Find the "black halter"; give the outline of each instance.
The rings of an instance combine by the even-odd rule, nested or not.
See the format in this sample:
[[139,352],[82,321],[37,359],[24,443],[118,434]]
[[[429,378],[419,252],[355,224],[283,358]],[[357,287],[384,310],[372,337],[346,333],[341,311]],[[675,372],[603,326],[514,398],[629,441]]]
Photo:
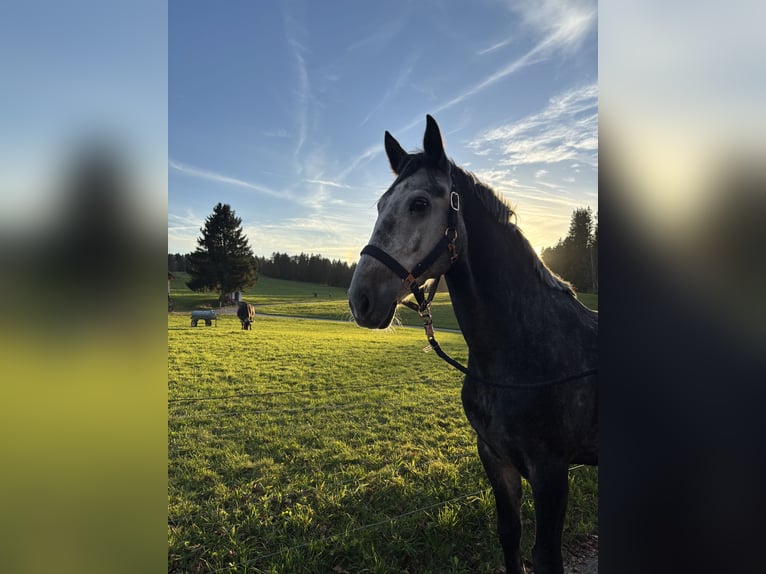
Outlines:
[[409,271],[396,260],[382,249],[374,245],[369,244],[363,248],[360,255],[369,255],[382,263],[393,272],[402,279],[403,284],[412,292],[417,301],[417,305],[408,300],[401,303],[417,312],[424,322],[424,327],[429,344],[423,351],[434,350],[441,358],[463,373],[467,373],[467,369],[444,352],[434,337],[433,323],[430,311],[430,305],[436,292],[441,276],[436,277],[426,296],[425,288],[418,283],[418,278],[423,275],[432,264],[447,250],[450,256],[450,265],[457,259],[456,241],[458,236],[457,225],[458,214],[460,209],[460,197],[452,184],[449,198],[450,202],[447,218],[447,225],[442,237],[426,256]]
[[379,247],[369,244],[363,248],[360,255],[369,255],[377,259],[402,279],[405,286],[412,291],[419,303],[422,303],[423,289],[417,284],[417,279],[435,262],[445,249],[449,251],[451,263],[456,260],[457,256],[455,243],[458,235],[457,228],[457,215],[459,211],[460,203],[459,195],[453,190],[450,194],[450,208],[448,212],[447,226],[442,237],[427,255],[409,271],[391,256]]

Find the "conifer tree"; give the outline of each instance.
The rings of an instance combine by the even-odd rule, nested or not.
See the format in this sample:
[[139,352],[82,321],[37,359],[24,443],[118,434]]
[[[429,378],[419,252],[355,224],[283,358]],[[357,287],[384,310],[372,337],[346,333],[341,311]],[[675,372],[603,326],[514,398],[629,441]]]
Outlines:
[[588,208],[577,208],[572,214],[568,235],[555,246],[544,248],[541,255],[546,264],[556,273],[571,283],[580,291],[590,291],[597,292],[598,288],[597,275],[598,270],[597,249],[597,224],[594,229],[592,210]]
[[187,270],[191,277],[186,286],[195,291],[217,291],[222,299],[226,294],[252,287],[257,281],[257,263],[241,225],[242,220],[236,216],[230,205],[219,202],[205,222],[205,226],[200,230],[202,234],[197,241],[198,247],[188,258]]

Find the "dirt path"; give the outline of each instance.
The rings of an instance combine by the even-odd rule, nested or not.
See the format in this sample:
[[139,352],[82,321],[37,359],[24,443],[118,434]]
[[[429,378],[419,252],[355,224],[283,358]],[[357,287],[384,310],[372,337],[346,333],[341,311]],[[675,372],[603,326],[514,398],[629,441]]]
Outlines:
[[[564,559],[564,574],[598,574],[598,535],[588,535],[583,537],[575,543],[569,545],[563,549]],[[530,562],[525,562],[525,567],[527,574],[534,574],[534,570]]]
[[598,535],[592,535],[583,538],[582,542],[565,549],[565,574],[598,574]]

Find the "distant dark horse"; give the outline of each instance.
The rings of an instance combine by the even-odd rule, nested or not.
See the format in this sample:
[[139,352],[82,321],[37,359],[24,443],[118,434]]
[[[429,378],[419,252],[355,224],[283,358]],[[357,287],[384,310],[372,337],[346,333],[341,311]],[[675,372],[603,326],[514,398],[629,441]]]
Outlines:
[[237,315],[241,322],[243,330],[249,330],[254,320],[255,310],[254,305],[244,302],[240,302],[237,311]]
[[349,290],[349,305],[357,324],[370,328],[387,328],[399,303],[424,280],[445,275],[458,322],[469,349],[468,367],[462,390],[463,409],[477,434],[479,454],[495,494],[499,537],[505,556],[507,573],[524,573],[519,544],[521,531],[520,511],[521,475],[531,483],[536,516],[536,534],[532,557],[536,574],[562,573],[561,539],[568,495],[568,466],[574,463],[597,464],[598,425],[597,406],[597,347],[598,315],[578,302],[569,285],[558,278],[542,263],[518,228],[510,220],[513,213],[509,205],[484,184],[446,158],[438,124],[428,115],[423,152],[408,155],[387,131],[384,138],[389,162],[397,178],[378,201],[378,217],[368,246],[363,250]]

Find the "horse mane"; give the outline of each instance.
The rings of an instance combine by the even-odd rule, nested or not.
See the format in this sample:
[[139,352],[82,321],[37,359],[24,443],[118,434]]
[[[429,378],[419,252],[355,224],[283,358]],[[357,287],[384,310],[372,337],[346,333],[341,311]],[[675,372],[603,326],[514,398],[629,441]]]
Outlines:
[[[490,187],[479,180],[476,175],[458,166],[450,159],[450,172],[454,183],[461,189],[468,189],[479,202],[490,218],[508,229],[518,240],[529,263],[543,283],[548,287],[574,296],[574,289],[572,285],[555,274],[535,252],[528,240],[517,225],[511,220],[516,218],[516,214],[511,204]],[[437,168],[422,151],[417,150],[409,155],[409,159],[401,168],[395,180],[387,191],[384,196],[392,191],[398,183],[405,179],[420,169],[425,168],[430,171]]]
[[531,245],[518,226],[511,220],[516,218],[516,213],[511,204],[490,187],[479,180],[476,175],[457,166],[454,162],[450,161],[451,169],[451,175],[458,188],[470,190],[472,194],[479,202],[491,219],[508,228],[509,232],[517,237],[522,246],[523,250],[531,265],[544,284],[550,288],[574,295],[574,291],[572,285],[555,274],[534,251]]

